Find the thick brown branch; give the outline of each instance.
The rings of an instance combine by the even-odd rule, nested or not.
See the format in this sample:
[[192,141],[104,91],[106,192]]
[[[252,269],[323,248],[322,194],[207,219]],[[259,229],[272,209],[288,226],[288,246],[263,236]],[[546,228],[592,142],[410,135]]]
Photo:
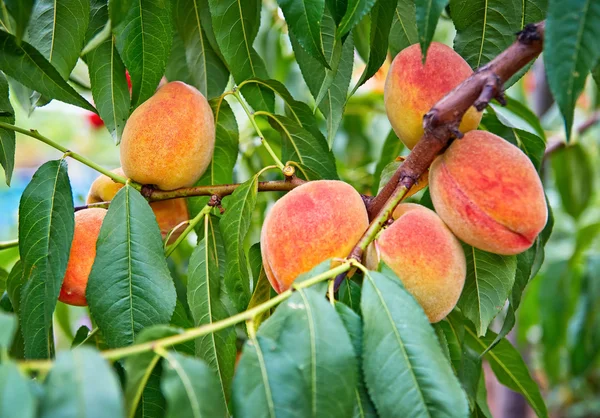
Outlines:
[[429,167],[433,160],[449,143],[451,139],[462,136],[458,129],[463,116],[470,107],[474,106],[482,111],[491,99],[495,98],[502,103],[504,99],[502,92],[503,84],[542,51],[545,22],[527,25],[518,35],[517,40],[509,47],[488,64],[478,70],[438,102],[424,117],[423,124],[425,133],[404,162],[376,197],[368,203],[369,219],[374,219],[384,206],[397,187],[403,186],[410,189],[418,178]]

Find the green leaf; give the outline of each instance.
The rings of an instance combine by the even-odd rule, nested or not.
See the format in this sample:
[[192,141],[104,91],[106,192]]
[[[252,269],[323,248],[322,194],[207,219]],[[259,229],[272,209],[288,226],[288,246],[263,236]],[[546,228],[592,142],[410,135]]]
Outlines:
[[[261,0],[245,0],[244,7],[240,7],[239,0],[209,0],[210,12],[212,19],[212,28],[215,35],[216,41],[236,83],[240,83],[250,78],[269,79],[265,64],[252,45],[258,31],[260,19]],[[250,105],[256,110],[274,110],[274,96],[258,86],[249,86],[245,90],[244,96]]]
[[391,128],[384,142],[379,159],[375,169],[372,190],[373,195],[378,193],[381,183],[381,178],[384,168],[398,157],[404,148],[405,147]]
[[0,312],[0,350],[8,350],[12,343],[15,333],[17,326],[17,320],[15,315],[8,313]]
[[[187,313],[186,308],[182,302],[178,299],[176,303],[175,309],[170,323],[172,327],[183,329],[188,329],[194,327],[194,322],[189,318]],[[176,347],[176,351],[182,354],[193,355],[195,354],[195,345],[194,341],[187,341],[180,344]]]
[[344,280],[339,289],[339,301],[350,307],[353,311],[360,315],[361,315],[360,308],[361,290],[361,286],[352,280],[348,279]]
[[83,48],[90,15],[90,2],[86,0],[63,0],[59,2],[54,0],[36,0],[28,30],[28,42],[38,50],[57,70],[63,79],[67,80],[76,63]]
[[68,177],[66,161],[62,160],[48,161],[38,169],[21,197],[19,208],[19,248],[21,257],[24,281],[20,294],[20,320],[25,343],[25,354],[27,358],[49,358],[53,356],[52,317],[66,269],[73,235],[74,225],[72,192]]
[[[172,38],[172,21],[170,1],[162,0],[148,0],[141,2],[133,2],[122,24],[113,28],[116,36],[116,46],[130,74],[132,86],[132,96],[131,101],[134,109],[153,95],[164,73],[171,48]],[[113,15],[109,6],[109,12]]]
[[102,225],[97,243],[96,257],[89,278],[86,294],[91,313],[110,348],[125,346],[132,344],[137,334],[144,328],[152,325],[168,323],[174,310],[176,299],[175,289],[165,260],[161,236],[153,213],[146,200],[131,185],[125,185],[114,197]]
[[[348,306],[342,303],[336,303],[335,308],[342,321],[347,332],[351,340],[358,363],[362,364],[363,330],[362,318]],[[364,380],[364,376],[361,367],[359,367],[357,385],[355,389],[354,403],[355,402],[352,417],[359,418],[373,417],[374,418],[378,416],[374,406],[369,396]],[[350,280],[346,280],[348,283]]]
[[[125,403],[128,417],[134,417],[136,410],[140,411],[164,409],[161,405],[164,401],[158,387],[154,387],[158,379],[152,378],[156,376],[160,379],[160,374],[157,375],[155,369],[161,357],[153,351],[149,351],[127,357],[124,365],[126,377],[125,394]],[[139,344],[176,335],[183,331],[164,325],[160,325],[144,329],[137,336],[135,342]]]
[[[233,184],[233,172],[238,155],[239,141],[239,134],[238,127],[234,113],[227,102],[223,100],[213,99],[210,102],[215,118],[216,137],[213,157],[206,171],[195,185]],[[190,209],[190,214],[192,217],[199,213],[209,200],[209,197],[193,197],[188,199],[188,205]]]
[[108,6],[109,14],[113,29],[120,25],[123,20],[127,21],[127,17],[128,12],[132,6],[133,0],[108,0]]
[[564,118],[567,142],[570,138],[576,102],[584,87],[587,76],[600,58],[600,44],[596,41],[600,36],[600,27],[597,23],[600,19],[600,2],[587,0],[573,0],[569,1],[551,0],[549,2],[544,41],[544,62],[549,86],[561,112]]
[[3,362],[0,366],[0,416],[5,417],[34,418],[37,416],[38,399],[34,394],[32,390],[33,388],[30,381],[25,378],[20,372],[18,366],[12,362]]
[[[486,353],[484,357],[489,363],[499,382],[511,389],[522,394],[526,400],[536,413],[538,417],[543,418],[548,416],[547,410],[537,385],[531,376],[520,354],[512,345],[508,340],[502,339],[493,349]],[[486,348],[497,336],[490,330],[485,337],[477,337],[474,329],[466,326],[466,340],[470,347],[479,353],[483,353]]]
[[164,367],[161,387],[167,400],[167,418],[188,417],[221,417],[228,416],[224,403],[214,401],[222,396],[221,387],[213,370],[201,360],[175,353],[168,353],[165,357],[168,365]]
[[94,417],[98,418],[108,416],[117,418],[124,417],[123,401],[118,378],[107,362],[100,355],[96,350],[86,347],[82,347],[72,351],[60,352],[54,365],[44,383],[44,394],[41,400],[39,417],[58,417],[65,418]]
[[418,42],[419,40],[416,22],[416,11],[415,2],[410,0],[398,0],[393,18],[389,36],[389,47],[393,58],[402,50],[409,46]]
[[448,0],[415,0],[416,14],[416,21],[420,45],[424,63],[427,51],[431,42],[440,16],[444,9],[448,5]]
[[[117,144],[119,143],[127,119],[129,115],[130,96],[125,67],[116,49],[115,38],[111,36],[85,56],[88,65],[92,94],[100,116]],[[93,18],[89,29],[96,33],[101,30],[108,17],[106,2],[104,6],[92,11]]]
[[349,0],[344,16],[338,26],[337,36],[341,38],[355,27],[362,19],[366,15],[367,15],[375,3],[376,0]]
[[[256,266],[256,271],[253,270],[254,289],[248,306],[249,310],[271,299],[271,285],[266,275],[260,256],[260,242],[251,247],[250,252],[250,263],[252,267],[253,265],[253,255],[255,255],[254,260],[258,259],[258,261],[254,261],[254,265]],[[272,315],[270,309],[263,312],[254,316],[252,323],[255,332],[257,331],[262,323]]]
[[289,28],[299,43],[310,56],[317,60],[324,66],[329,68],[329,64],[326,59],[323,50],[323,44],[321,34],[321,23],[324,14],[325,0],[278,0],[278,3],[283,13]]
[[87,340],[91,330],[87,326],[83,325],[78,328],[76,332],[71,344],[71,348],[76,348],[84,344],[87,344],[91,345],[96,343],[92,340]]
[[465,395],[447,360],[444,356],[429,322],[422,309],[409,293],[405,291],[397,277],[389,277],[377,272],[370,272],[364,278],[361,303],[363,315],[363,368],[368,389],[380,415],[393,417],[418,416],[454,417],[467,415],[468,407]]
[[458,305],[466,318],[470,319],[475,325],[478,335],[485,335],[489,324],[502,309],[510,293],[514,283],[517,264],[516,256],[504,256],[486,252],[465,244],[463,247],[467,263],[467,274],[464,287]]
[[483,374],[481,358],[477,352],[467,346],[463,346],[462,349],[460,367],[458,371],[458,377],[469,401],[470,408],[472,411],[476,408],[477,396],[480,381]]
[[535,134],[541,138],[546,142],[546,135],[538,117],[528,106],[513,98],[506,96],[507,103],[504,107],[491,102],[490,106],[494,112],[505,126],[516,128]]
[[322,137],[316,137],[292,119],[281,115],[270,115],[270,121],[273,127],[277,129],[282,135],[282,159],[285,161],[296,161],[306,173],[307,179],[338,179],[334,157],[326,142],[324,142]]
[[388,51],[388,44],[390,31],[393,19],[395,15],[395,9],[397,5],[397,0],[377,0],[371,11],[370,18],[371,23],[369,41],[369,55],[365,69],[354,89],[352,93],[374,75],[379,69],[386,59]]
[[554,152],[551,159],[555,180],[564,210],[576,220],[590,204],[594,188],[594,169],[585,149],[581,143],[575,143]]
[[186,50],[178,31],[173,31],[173,40],[171,50],[165,71],[165,77],[169,82],[178,80],[190,85],[194,84],[191,72],[187,62],[186,54]]
[[[455,50],[474,68],[482,66],[490,61],[515,41],[515,33],[521,30],[526,24],[535,23],[545,18],[547,0],[528,0],[524,1],[512,0],[508,1],[498,0],[450,0],[451,16],[457,30],[457,34],[454,43]],[[523,71],[517,78],[513,77],[507,84],[511,85],[525,72]]]
[[258,193],[258,177],[254,176],[235,190],[233,194],[224,200],[226,211],[220,223],[220,228],[225,244],[227,262],[224,282],[228,293],[232,299],[238,311],[244,311],[250,300],[250,277],[244,247],[245,238],[249,230],[253,211],[255,207]]
[[[221,300],[221,279],[217,260],[216,235],[221,232],[212,224],[210,216],[206,214],[204,225],[204,235],[190,258],[188,270],[188,304],[194,320],[194,326],[208,325],[228,317],[229,315]],[[214,393],[213,404],[220,404],[223,410],[228,410],[226,398],[229,394],[231,383],[233,377],[236,354],[236,340],[235,329],[228,328],[199,337],[195,341],[195,355],[205,361],[216,374],[218,378],[218,391]]]
[[[0,129],[0,163],[4,169],[6,183],[9,187],[14,169],[15,145],[15,131],[4,129]],[[0,116],[0,122],[14,124],[15,120],[14,111],[9,99],[9,90],[7,78],[2,74],[0,74],[0,112],[5,116]]]
[[55,99],[95,112],[94,108],[63,79],[60,74],[46,58],[30,44],[23,42],[19,45],[13,35],[0,31],[0,48],[3,52],[0,56],[0,70],[20,83],[50,99]]
[[208,40],[200,18],[201,15],[207,13],[200,0],[176,0],[174,8],[174,23],[183,42],[186,60],[191,77],[192,84],[204,95],[209,99],[219,96],[225,89],[229,80],[229,71],[219,56],[213,49]]
[[6,284],[8,277],[8,272],[2,268],[0,268],[0,294],[4,294],[4,293],[6,289]]
[[24,35],[29,22],[35,1],[36,0],[3,0],[6,7],[12,16],[15,22],[16,26],[16,31],[15,31],[17,43],[20,43]]

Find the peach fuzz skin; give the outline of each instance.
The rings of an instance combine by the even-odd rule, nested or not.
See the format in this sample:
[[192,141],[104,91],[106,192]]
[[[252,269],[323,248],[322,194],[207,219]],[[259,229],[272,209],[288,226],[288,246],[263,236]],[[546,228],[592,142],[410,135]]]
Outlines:
[[[431,323],[439,322],[452,310],[458,301],[464,285],[466,274],[466,260],[461,244],[434,211],[416,204],[407,203],[398,205],[393,214],[395,221],[379,235],[374,244],[378,257],[383,261],[397,274],[407,291],[411,293],[423,308]],[[366,259],[369,268],[376,268],[379,260],[372,260],[372,255]]]
[[[384,102],[388,118],[395,132],[408,148],[412,149],[420,139],[423,134],[423,116],[442,98],[472,74],[472,70],[465,60],[448,46],[433,41],[428,50],[425,64],[423,67],[420,45],[414,44],[404,49],[394,58],[387,76],[384,91]],[[466,113],[460,125],[461,132],[469,131],[477,128],[483,115],[472,106]]]
[[133,112],[128,120],[124,129],[120,146],[121,163],[124,173],[130,178],[141,184],[152,184],[163,190],[169,190],[192,186],[206,170],[212,158],[215,140],[215,129],[212,111],[206,98],[193,87],[181,82],[171,82],[158,89],[156,93]]
[[472,246],[490,252],[505,255],[518,254],[528,249],[546,224],[548,213],[542,184],[534,166],[526,155],[514,145],[491,133],[483,131],[473,131],[467,133],[462,139],[454,141],[444,153],[436,158],[430,169],[430,193],[436,211],[457,237]]
[[85,294],[89,275],[91,271],[95,258],[96,252],[96,242],[98,238],[103,220],[107,212],[106,209],[94,208],[80,210],[75,213],[75,225],[73,239],[65,275],[58,299],[64,303],[76,306],[86,306],[87,303]]
[[340,181],[320,180],[307,183],[289,192],[275,203],[265,219],[261,233],[261,249],[266,275],[274,289],[279,293],[288,289],[297,276],[310,270],[327,259],[338,257],[346,257],[368,227],[368,216],[362,199],[358,192],[348,184]]
[[[189,219],[189,212],[184,198],[152,202],[149,204],[153,211],[163,238],[164,239],[172,229]],[[89,204],[112,200],[116,194],[124,185],[116,182],[104,175],[102,175],[95,179],[91,186],[86,203]],[[169,239],[169,243],[173,243],[181,234],[186,226],[182,225],[172,233]],[[125,176],[121,167],[111,171],[121,176]]]

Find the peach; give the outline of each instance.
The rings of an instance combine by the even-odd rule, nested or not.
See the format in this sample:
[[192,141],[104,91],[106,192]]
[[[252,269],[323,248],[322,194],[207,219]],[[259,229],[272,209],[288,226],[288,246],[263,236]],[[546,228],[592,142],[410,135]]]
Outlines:
[[529,248],[546,224],[548,213],[542,183],[531,161],[519,148],[491,133],[483,131],[471,131],[459,140],[455,140],[445,152],[436,158],[430,169],[430,194],[436,211],[457,237],[472,246],[490,252],[505,255],[519,254]]
[[357,191],[349,185],[341,181],[321,180],[307,183],[295,188],[275,203],[265,219],[261,233],[261,249],[266,275],[274,289],[279,293],[288,289],[297,276],[310,270],[327,259],[348,256],[353,247],[366,230],[369,224],[367,212],[363,200]]
[[[163,238],[165,238],[171,230],[189,219],[189,215],[187,205],[184,198],[151,202],[150,204],[155,216]],[[116,194],[124,185],[116,182],[103,174],[92,183],[87,199],[87,204],[108,201],[112,200]],[[180,226],[170,236],[169,243],[174,242],[181,234],[186,227]],[[111,171],[121,176],[125,175],[121,167]]]
[[91,271],[96,255],[96,242],[98,238],[103,220],[107,212],[106,209],[94,208],[80,210],[75,213],[75,222],[74,233],[68,262],[65,275],[58,299],[64,303],[77,306],[86,306],[87,304],[85,293],[89,275]]
[[[388,73],[384,90],[384,101],[387,114],[393,129],[398,136],[409,149],[413,148],[423,135],[423,116],[442,98],[473,73],[467,62],[451,48],[441,43],[432,42],[428,50],[425,65],[423,65],[420,44],[410,45],[395,56]],[[472,107],[465,114],[459,129],[464,132],[476,129],[483,114]]]
[[215,129],[212,111],[206,98],[195,88],[184,83],[176,81],[166,84],[131,114],[124,129],[120,146],[121,162],[125,175],[139,183],[155,185],[163,191],[192,186],[206,170],[212,158],[215,140]]
[[[395,220],[392,225],[383,230],[369,250],[367,260],[367,268],[376,268],[380,260],[384,261],[399,277],[407,291],[411,293],[422,307],[431,323],[441,321],[454,307],[458,301],[464,285],[466,274],[466,260],[461,244],[435,212],[418,204],[406,203],[398,205],[393,214]],[[377,258],[373,258],[373,246]]]

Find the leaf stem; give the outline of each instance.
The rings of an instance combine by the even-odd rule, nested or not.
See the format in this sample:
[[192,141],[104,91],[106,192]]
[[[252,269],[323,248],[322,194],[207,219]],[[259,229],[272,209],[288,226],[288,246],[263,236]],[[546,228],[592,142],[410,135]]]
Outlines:
[[210,213],[210,210],[214,207],[207,204],[195,217],[188,222],[188,226],[186,228],[172,245],[168,247],[165,253],[165,257],[169,257],[177,247],[187,236],[204,217]]
[[[325,272],[297,284],[273,298],[255,307],[222,320],[194,328],[187,329],[179,334],[156,340],[126,347],[108,350],[101,352],[101,354],[105,359],[114,361],[130,356],[150,351],[153,351],[160,355],[157,351],[162,348],[169,347],[189,341],[208,334],[213,333],[251,319],[257,315],[270,309],[287,299],[292,295],[295,290],[309,287],[338,275],[350,269],[356,262],[352,260],[346,260],[341,264]],[[53,364],[51,360],[33,360],[31,361],[23,361],[18,363],[19,367],[24,371],[46,371],[50,369]]]
[[[3,122],[0,122],[0,128],[11,130],[28,136],[38,140],[62,152],[68,156],[107,176],[116,182],[125,184],[127,182],[127,178],[118,175],[102,167],[85,157],[75,152],[71,151],[65,147],[40,134],[37,130],[29,130],[18,127],[14,125]],[[141,185],[130,181],[131,186],[139,190],[141,189]]]
[[285,166],[277,156],[266,140],[262,132],[258,126],[256,122],[254,112],[251,111],[240,94],[238,89],[233,92],[233,94],[236,98],[242,107],[248,117],[256,132],[259,135],[261,142],[264,146],[275,162],[278,168],[283,171]]
[[14,239],[14,240],[0,242],[0,250],[8,249],[14,247],[18,246],[18,239]]

